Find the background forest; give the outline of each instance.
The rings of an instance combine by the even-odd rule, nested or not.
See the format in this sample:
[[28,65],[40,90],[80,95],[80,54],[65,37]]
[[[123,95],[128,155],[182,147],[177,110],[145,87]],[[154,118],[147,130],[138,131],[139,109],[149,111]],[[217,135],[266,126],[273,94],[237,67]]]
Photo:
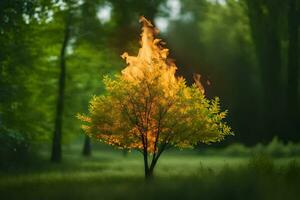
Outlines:
[[[215,146],[223,149],[220,154],[233,155],[248,155],[260,148],[277,155],[299,155],[300,124],[299,109],[300,104],[299,71],[300,53],[299,48],[300,0],[122,0],[0,0],[0,168],[6,168],[21,163],[29,164],[40,154],[45,155],[44,159],[59,162],[75,145],[78,150],[77,154],[83,153],[88,156],[93,149],[89,138],[85,137],[75,114],[87,112],[89,99],[94,95],[103,94],[102,76],[118,73],[126,66],[120,55],[126,51],[135,55],[139,47],[140,26],[137,19],[142,15],[152,21],[160,30],[159,37],[163,39],[170,50],[170,57],[174,58],[178,67],[178,76],[183,76],[190,85],[194,82],[193,73],[199,73],[208,98],[219,96],[221,100],[221,108],[229,110],[227,120],[236,135]],[[199,143],[198,149],[210,155],[209,151]],[[108,147],[96,146],[102,153]]]

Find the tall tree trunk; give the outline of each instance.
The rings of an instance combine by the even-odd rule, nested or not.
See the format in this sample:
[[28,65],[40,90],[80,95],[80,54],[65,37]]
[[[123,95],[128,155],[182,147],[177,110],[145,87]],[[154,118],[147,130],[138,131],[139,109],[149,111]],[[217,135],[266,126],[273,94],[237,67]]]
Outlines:
[[[297,114],[299,113],[298,96],[298,90],[299,68],[299,57],[298,59],[299,53],[299,19],[300,21],[299,13],[300,15],[299,9],[299,5],[297,5],[297,0],[289,0],[288,19],[288,39],[289,43],[288,52],[288,57],[287,90],[287,108],[289,131],[291,135],[295,135],[297,123]],[[294,138],[288,138],[291,139],[296,139]]]
[[55,124],[54,131],[52,146],[51,161],[54,162],[60,162],[61,160],[62,155],[61,150],[62,128],[63,119],[64,101],[65,84],[66,70],[66,51],[70,38],[71,14],[68,14],[65,24],[64,38],[60,53],[60,73],[59,77],[58,94],[56,110]]
[[283,116],[282,113],[283,109],[282,98],[282,89],[280,74],[282,66],[281,51],[281,39],[279,30],[280,18],[279,11],[280,9],[279,0],[275,1],[246,0],[252,36],[256,49],[256,53],[259,66],[261,70],[262,95],[263,111],[263,116],[264,120],[262,125],[264,136],[261,137],[265,141],[270,140],[273,135],[280,130]]
[[281,129],[283,120],[280,120],[283,118],[282,111],[283,111],[282,106],[283,106],[282,101],[282,87],[280,78],[281,64],[282,60],[281,59],[281,50],[280,39],[274,27],[267,30],[268,32],[262,33],[266,35],[264,35],[265,45],[262,51],[263,51],[261,55],[260,62],[262,74],[263,91],[264,115],[265,121],[264,119],[266,129],[265,132],[265,139],[268,140],[272,139],[273,135]]
[[91,154],[91,141],[89,137],[87,136],[85,136],[84,145],[82,154],[85,156],[90,156]]

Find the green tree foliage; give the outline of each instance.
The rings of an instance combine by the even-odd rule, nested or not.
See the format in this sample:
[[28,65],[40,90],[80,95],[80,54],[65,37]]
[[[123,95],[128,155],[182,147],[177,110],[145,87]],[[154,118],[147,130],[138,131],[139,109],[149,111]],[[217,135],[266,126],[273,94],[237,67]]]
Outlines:
[[[256,60],[255,51],[251,36],[248,17],[244,10],[244,6],[241,2],[233,1],[226,1],[226,4],[221,4],[204,1],[189,0],[180,2],[182,7],[181,12],[182,17],[170,22],[168,31],[163,35],[172,49],[172,53],[178,64],[182,66],[179,70],[179,74],[183,75],[189,83],[194,72],[201,72],[204,85],[208,97],[220,96],[227,108],[231,111],[228,117],[237,134],[233,139],[242,141],[246,143],[255,143],[258,139],[251,133],[260,131],[262,110],[261,99],[262,96],[260,76]],[[249,124],[249,118],[253,119]]]
[[146,178],[152,176],[153,170],[162,152],[170,146],[174,146],[182,148],[187,147],[192,147],[200,142],[208,144],[208,143],[219,142],[227,135],[233,134],[230,129],[223,120],[227,113],[220,110],[218,97],[213,100],[209,100],[205,97],[203,92],[195,84],[191,87],[187,86],[184,79],[175,77],[176,66],[168,57],[168,49],[162,47],[159,39],[155,39],[154,34],[158,31],[144,18],[140,18],[143,25],[143,31],[141,40],[142,46],[137,57],[129,56],[125,52],[122,57],[126,59],[128,66],[122,71],[122,75],[115,76],[115,79],[105,78],[104,81],[106,92],[104,95],[94,97],[90,103],[89,116],[79,116],[79,118],[89,124],[82,127],[88,135],[106,143],[124,149],[137,149],[143,154],[144,158],[145,174]]
[[[72,12],[72,22],[70,26],[70,37],[65,49],[66,69],[62,134],[62,144],[69,144],[75,140],[82,141],[83,137],[80,133],[77,120],[74,116],[77,112],[87,112],[86,103],[92,94],[101,95],[104,91],[104,86],[97,81],[105,74],[111,75],[119,71],[122,65],[119,56],[126,49],[131,52],[138,50],[138,45],[133,41],[139,34],[136,21],[139,15],[143,15],[162,26],[167,25],[160,35],[172,50],[171,55],[181,67],[175,72],[187,79],[187,85],[191,85],[193,74],[201,72],[201,79],[208,98],[219,96],[226,106],[222,108],[231,110],[228,119],[237,134],[234,140],[253,145],[258,142],[266,143],[276,134],[280,139],[291,140],[298,139],[299,125],[298,121],[299,103],[299,0],[278,1],[264,0],[226,0],[222,1],[212,0],[83,0],[79,1],[65,0],[0,0],[0,9],[0,138],[1,159],[6,153],[6,159],[11,152],[15,158],[39,150],[32,147],[39,143],[50,145],[54,130],[54,126],[60,65],[60,55],[64,38],[66,21],[68,13]],[[105,10],[108,17],[106,22],[99,18],[100,10]],[[161,17],[167,21],[160,21]]]
[[45,8],[49,2],[45,1],[41,2],[28,0],[29,1],[1,1],[0,6],[0,41],[1,45],[0,54],[0,133],[1,137],[0,141],[1,161],[0,165],[8,160],[15,162],[26,157],[30,150],[30,145],[36,141],[42,140],[45,136],[43,131],[46,127],[41,124],[30,123],[44,117],[46,113],[42,110],[46,107],[42,105],[36,106],[38,94],[37,87],[38,74],[42,71],[37,67],[40,62],[39,56],[43,55],[44,52],[38,47],[38,42],[36,38],[38,31],[37,27],[38,23],[38,18],[43,20]]

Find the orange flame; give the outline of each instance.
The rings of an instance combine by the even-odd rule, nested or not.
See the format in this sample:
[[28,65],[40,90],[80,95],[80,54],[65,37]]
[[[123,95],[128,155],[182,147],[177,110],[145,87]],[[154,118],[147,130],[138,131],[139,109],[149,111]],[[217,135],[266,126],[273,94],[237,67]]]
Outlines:
[[[142,27],[141,40],[140,42],[141,46],[137,56],[131,56],[126,52],[121,55],[122,58],[125,59],[128,65],[122,72],[123,77],[128,80],[138,82],[142,79],[146,77],[154,77],[158,75],[162,76],[162,82],[164,82],[164,87],[170,89],[177,84],[174,84],[176,80],[175,75],[177,68],[174,62],[168,57],[169,53],[169,49],[163,47],[164,43],[160,39],[154,38],[159,32],[159,30],[153,26],[151,22],[142,16],[140,19],[140,23],[142,23]],[[194,81],[199,88],[204,94],[204,89],[201,84],[200,78]],[[171,89],[167,91],[172,91]]]
[[193,74],[193,78],[195,82],[195,84],[200,91],[204,94],[205,92],[203,85],[201,83],[201,75],[199,74]]
[[127,61],[125,62],[129,65],[122,71],[123,76],[128,80],[135,81],[139,82],[142,79],[146,77],[156,77],[161,76],[161,79],[166,89],[175,85],[175,73],[177,69],[176,65],[171,60],[167,58],[169,53],[169,49],[162,47],[163,44],[161,40],[154,37],[159,33],[159,30],[154,27],[151,22],[146,19],[144,16],[139,19],[143,26],[142,28],[141,39],[140,43],[141,45],[137,56],[129,56],[126,51],[121,57]]

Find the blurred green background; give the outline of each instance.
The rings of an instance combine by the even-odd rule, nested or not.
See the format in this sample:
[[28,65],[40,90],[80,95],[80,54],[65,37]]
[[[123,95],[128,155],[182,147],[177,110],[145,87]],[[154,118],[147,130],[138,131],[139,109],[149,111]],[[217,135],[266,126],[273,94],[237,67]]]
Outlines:
[[[41,195],[53,184],[50,180],[59,182],[57,193],[48,192],[48,199],[56,198],[65,191],[71,191],[65,187],[71,183],[73,189],[86,184],[93,197],[105,189],[97,191],[97,184],[87,183],[87,179],[98,180],[100,187],[106,181],[111,179],[112,187],[124,193],[137,186],[142,176],[136,153],[117,152],[105,146],[96,144],[84,135],[75,114],[87,112],[89,100],[92,96],[103,93],[102,77],[120,72],[126,66],[120,56],[124,51],[134,54],[138,53],[140,28],[138,20],[141,15],[151,20],[160,31],[159,37],[163,39],[170,50],[170,57],[175,59],[178,69],[177,75],[185,77],[189,85],[193,83],[193,73],[200,73],[207,97],[220,96],[222,108],[229,110],[228,123],[232,126],[235,136],[220,144],[207,147],[200,144],[192,151],[186,151],[190,157],[181,156],[182,152],[175,151],[161,160],[157,174],[161,178],[170,177],[161,181],[161,190],[175,191],[175,186],[165,184],[181,175],[176,170],[191,169],[186,178],[197,172],[205,174],[199,180],[180,178],[178,184],[181,188],[187,182],[208,197],[211,191],[217,188],[220,192],[228,190],[228,197],[241,198],[243,193],[236,193],[227,186],[222,189],[221,183],[228,181],[226,174],[231,173],[238,178],[229,183],[233,188],[245,182],[244,191],[256,191],[252,199],[260,196],[265,191],[275,191],[268,185],[274,182],[282,186],[282,190],[294,197],[293,181],[299,182],[299,165],[295,164],[300,154],[299,75],[299,52],[300,0],[101,0],[0,0],[0,157],[1,179],[0,184],[7,194],[12,194],[15,189],[21,189],[30,199],[34,198],[28,188],[39,188],[36,198],[43,199]],[[253,173],[252,163],[259,163],[257,174],[266,164],[269,168],[261,174],[272,173],[266,179],[256,182],[246,173]],[[49,163],[54,154],[62,156],[63,164],[59,165]],[[207,176],[212,177],[209,181],[212,187],[206,189],[202,183]],[[265,198],[276,198],[283,197],[275,193],[267,192]],[[133,199],[145,191],[141,185],[137,194],[129,193]],[[262,154],[268,157],[263,159],[255,156],[248,162],[248,158],[256,154]],[[189,167],[183,167],[179,163],[181,157]],[[80,154],[88,156],[92,154],[91,160],[84,160]],[[232,169],[232,165],[245,167],[239,170]],[[196,197],[199,193],[192,191],[190,197]],[[207,163],[201,169],[200,159]],[[112,171],[102,174],[101,168]],[[218,170],[214,170],[216,165],[226,171]],[[149,188],[146,192],[150,193],[156,188]],[[289,179],[290,173],[297,178]],[[87,196],[76,195],[84,200]],[[174,173],[167,168],[176,168]],[[22,186],[29,181],[32,185]],[[118,200],[121,196],[110,197]],[[263,185],[263,189],[259,190],[259,184]],[[122,187],[117,186],[120,180]],[[130,170],[122,173],[125,168]],[[114,170],[118,171],[116,176]]]

